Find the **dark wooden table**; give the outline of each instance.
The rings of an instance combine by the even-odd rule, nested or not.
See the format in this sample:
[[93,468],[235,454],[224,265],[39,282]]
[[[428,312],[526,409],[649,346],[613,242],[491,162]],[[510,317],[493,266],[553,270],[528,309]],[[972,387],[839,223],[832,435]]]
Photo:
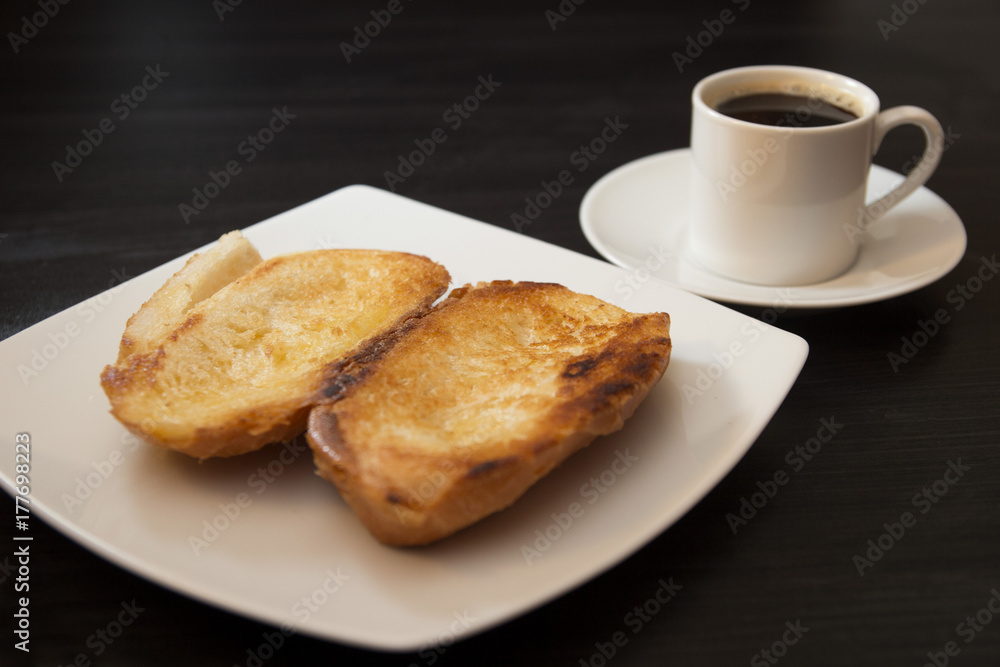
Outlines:
[[[17,1],[4,4],[0,107],[2,338],[105,290],[119,275],[134,276],[220,236],[352,183],[369,184],[506,228],[540,189],[611,116],[629,126],[523,233],[596,257],[580,231],[577,210],[585,190],[603,174],[632,159],[688,144],[690,89],[701,76],[735,65],[781,63],[815,66],[855,76],[878,91],[885,107],[910,103],[930,109],[955,136],[929,186],[956,208],[969,233],[968,253],[951,273],[932,285],[889,301],[819,313],[785,313],[776,323],[809,341],[812,351],[798,382],[753,448],[717,488],[676,524],[624,562],[561,598],[491,631],[439,650],[409,655],[380,654],[295,635],[263,665],[603,665],[997,665],[1000,657],[1000,604],[1000,352],[1000,279],[959,300],[956,295],[999,250],[998,209],[1000,9],[994,0],[799,1],[723,0],[678,10],[628,2],[508,1],[491,8],[455,2],[293,3],[276,6],[233,0],[169,3]],[[65,665],[81,656],[99,665],[248,665],[269,627],[188,599],[113,566],[50,529],[36,523],[31,585],[31,658],[12,649],[13,576],[8,567],[13,521],[0,521],[2,664]],[[777,471],[793,471],[789,456],[816,434],[824,418],[844,425],[736,535],[725,518]],[[400,182],[384,175],[445,120],[449,137],[424,164]],[[670,576],[684,589],[635,633],[624,618]],[[898,172],[919,148],[919,132],[904,129],[890,135],[876,161]],[[941,308],[949,319],[907,364],[894,368],[889,359]],[[917,522],[860,576],[857,560],[908,510]],[[112,644],[88,639],[132,600],[145,611]],[[196,193],[232,159],[243,159],[255,155],[200,211]],[[278,112],[282,131],[258,147],[241,143]],[[389,7],[399,12],[366,43],[354,32]],[[483,78],[491,90],[474,111],[442,115],[474,93]],[[4,434],[18,430],[16,416],[3,412]],[[70,156],[66,146],[93,143],[87,155]],[[602,657],[622,630],[627,643]]]

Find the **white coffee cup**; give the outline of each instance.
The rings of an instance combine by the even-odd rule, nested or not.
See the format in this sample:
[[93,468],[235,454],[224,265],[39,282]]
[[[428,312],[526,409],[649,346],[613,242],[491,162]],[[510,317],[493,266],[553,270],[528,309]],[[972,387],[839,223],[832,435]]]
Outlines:
[[[763,285],[801,285],[822,282],[842,274],[855,262],[867,225],[918,188],[930,177],[939,162],[945,138],[940,124],[930,113],[917,107],[901,106],[880,112],[878,97],[870,88],[848,77],[816,69],[788,66],[754,66],[723,71],[703,79],[694,87],[691,141],[692,162],[689,243],[695,260],[714,272],[736,280]],[[923,130],[927,141],[921,160],[898,187],[866,206],[866,185],[873,157],[887,131],[902,124],[915,124]],[[724,101],[757,93],[782,93],[810,98],[781,125],[766,125],[733,118],[715,110]],[[822,127],[800,126],[819,105],[818,99],[852,112],[858,118]]]

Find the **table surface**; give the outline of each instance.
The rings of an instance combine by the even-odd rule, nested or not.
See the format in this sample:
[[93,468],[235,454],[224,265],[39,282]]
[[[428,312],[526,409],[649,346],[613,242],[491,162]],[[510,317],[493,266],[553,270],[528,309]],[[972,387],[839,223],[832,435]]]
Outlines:
[[[612,116],[629,126],[523,233],[597,258],[580,230],[577,209],[588,187],[613,168],[645,155],[688,145],[690,88],[703,76],[736,65],[782,63],[813,66],[849,74],[879,91],[884,107],[911,103],[931,110],[954,137],[929,187],[954,206],[968,230],[968,251],[953,272],[928,287],[884,302],[823,312],[783,313],[775,325],[804,337],[812,349],[800,377],[772,421],[737,467],[682,519],[628,559],[571,592],[500,627],[449,646],[410,655],[381,654],[296,635],[263,664],[488,665],[736,665],[843,665],[1000,664],[1000,618],[987,605],[1000,586],[999,280],[960,300],[954,297],[998,251],[997,205],[1000,9],[994,0],[919,2],[721,0],[681,9],[627,2],[506,2],[490,8],[468,3],[341,3],[322,9],[298,1],[276,8],[234,0],[150,4],[15,1],[0,9],[6,40],[0,73],[2,194],[0,336],[4,338],[106,289],[114,270],[134,276],[215,239],[351,183],[365,183],[511,230],[513,217]],[[246,665],[269,627],[189,599],[124,571],[37,523],[31,585],[32,653],[24,656],[12,647],[13,574],[2,564],[3,664],[69,665],[78,656],[102,665]],[[243,137],[285,108],[295,119],[203,209],[186,221],[178,206],[232,157]],[[789,466],[786,455],[815,435],[824,418],[844,426],[747,525],[734,533],[725,519],[761,484]],[[471,95],[482,76],[496,87],[420,168],[400,182],[386,183],[401,154],[441,124],[443,111]],[[917,523],[860,577],[855,559],[908,509]],[[684,589],[636,633],[622,620],[670,576]],[[900,172],[921,144],[912,127],[891,133],[875,162]],[[98,657],[89,638],[133,599],[146,611]],[[104,117],[114,118],[114,130],[69,172],[52,166]],[[894,368],[889,358],[942,308],[949,319],[909,362]],[[969,469],[934,503],[913,500],[958,461]],[[400,10],[363,48],[344,51],[363,25],[388,7]],[[111,102],[146,78],[150,88],[141,102]],[[15,415],[3,413],[3,433],[21,430]],[[9,545],[14,522],[1,521],[2,542]],[[606,660],[616,631],[628,641]],[[762,308],[739,308],[758,318]]]

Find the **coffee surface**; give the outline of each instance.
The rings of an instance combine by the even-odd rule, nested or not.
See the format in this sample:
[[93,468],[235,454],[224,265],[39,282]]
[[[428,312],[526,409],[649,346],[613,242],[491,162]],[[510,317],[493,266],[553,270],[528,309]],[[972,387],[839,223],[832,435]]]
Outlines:
[[837,106],[821,98],[771,92],[753,94],[732,98],[721,103],[716,108],[720,113],[736,119],[763,125],[797,127],[820,127],[833,125],[857,119],[857,115],[850,111]]

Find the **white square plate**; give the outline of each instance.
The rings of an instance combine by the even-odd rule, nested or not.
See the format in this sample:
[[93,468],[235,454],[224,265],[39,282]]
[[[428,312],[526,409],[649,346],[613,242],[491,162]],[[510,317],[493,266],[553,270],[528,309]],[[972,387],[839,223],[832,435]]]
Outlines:
[[247,456],[201,463],[138,443],[111,417],[98,378],[104,365],[114,360],[126,320],[187,258],[179,258],[0,342],[3,407],[1,478],[7,493],[13,493],[15,433],[28,432],[31,439],[31,520],[41,517],[75,541],[124,568],[197,599],[275,625],[348,644],[385,650],[411,650],[480,632],[538,606],[614,566],[663,531],[699,501],[739,461],[776,411],[804,364],[809,347],[799,338],[647,276],[367,186],[350,186],[243,230],[265,257],[321,247],[379,248],[424,254],[447,267],[456,285],[483,280],[506,279],[557,282],[637,312],[667,311],[672,319],[673,354],[666,374],[622,431],[594,442],[532,488],[514,506],[436,545],[411,550],[382,547],[369,536],[331,485],[314,474],[310,452],[276,445]]

